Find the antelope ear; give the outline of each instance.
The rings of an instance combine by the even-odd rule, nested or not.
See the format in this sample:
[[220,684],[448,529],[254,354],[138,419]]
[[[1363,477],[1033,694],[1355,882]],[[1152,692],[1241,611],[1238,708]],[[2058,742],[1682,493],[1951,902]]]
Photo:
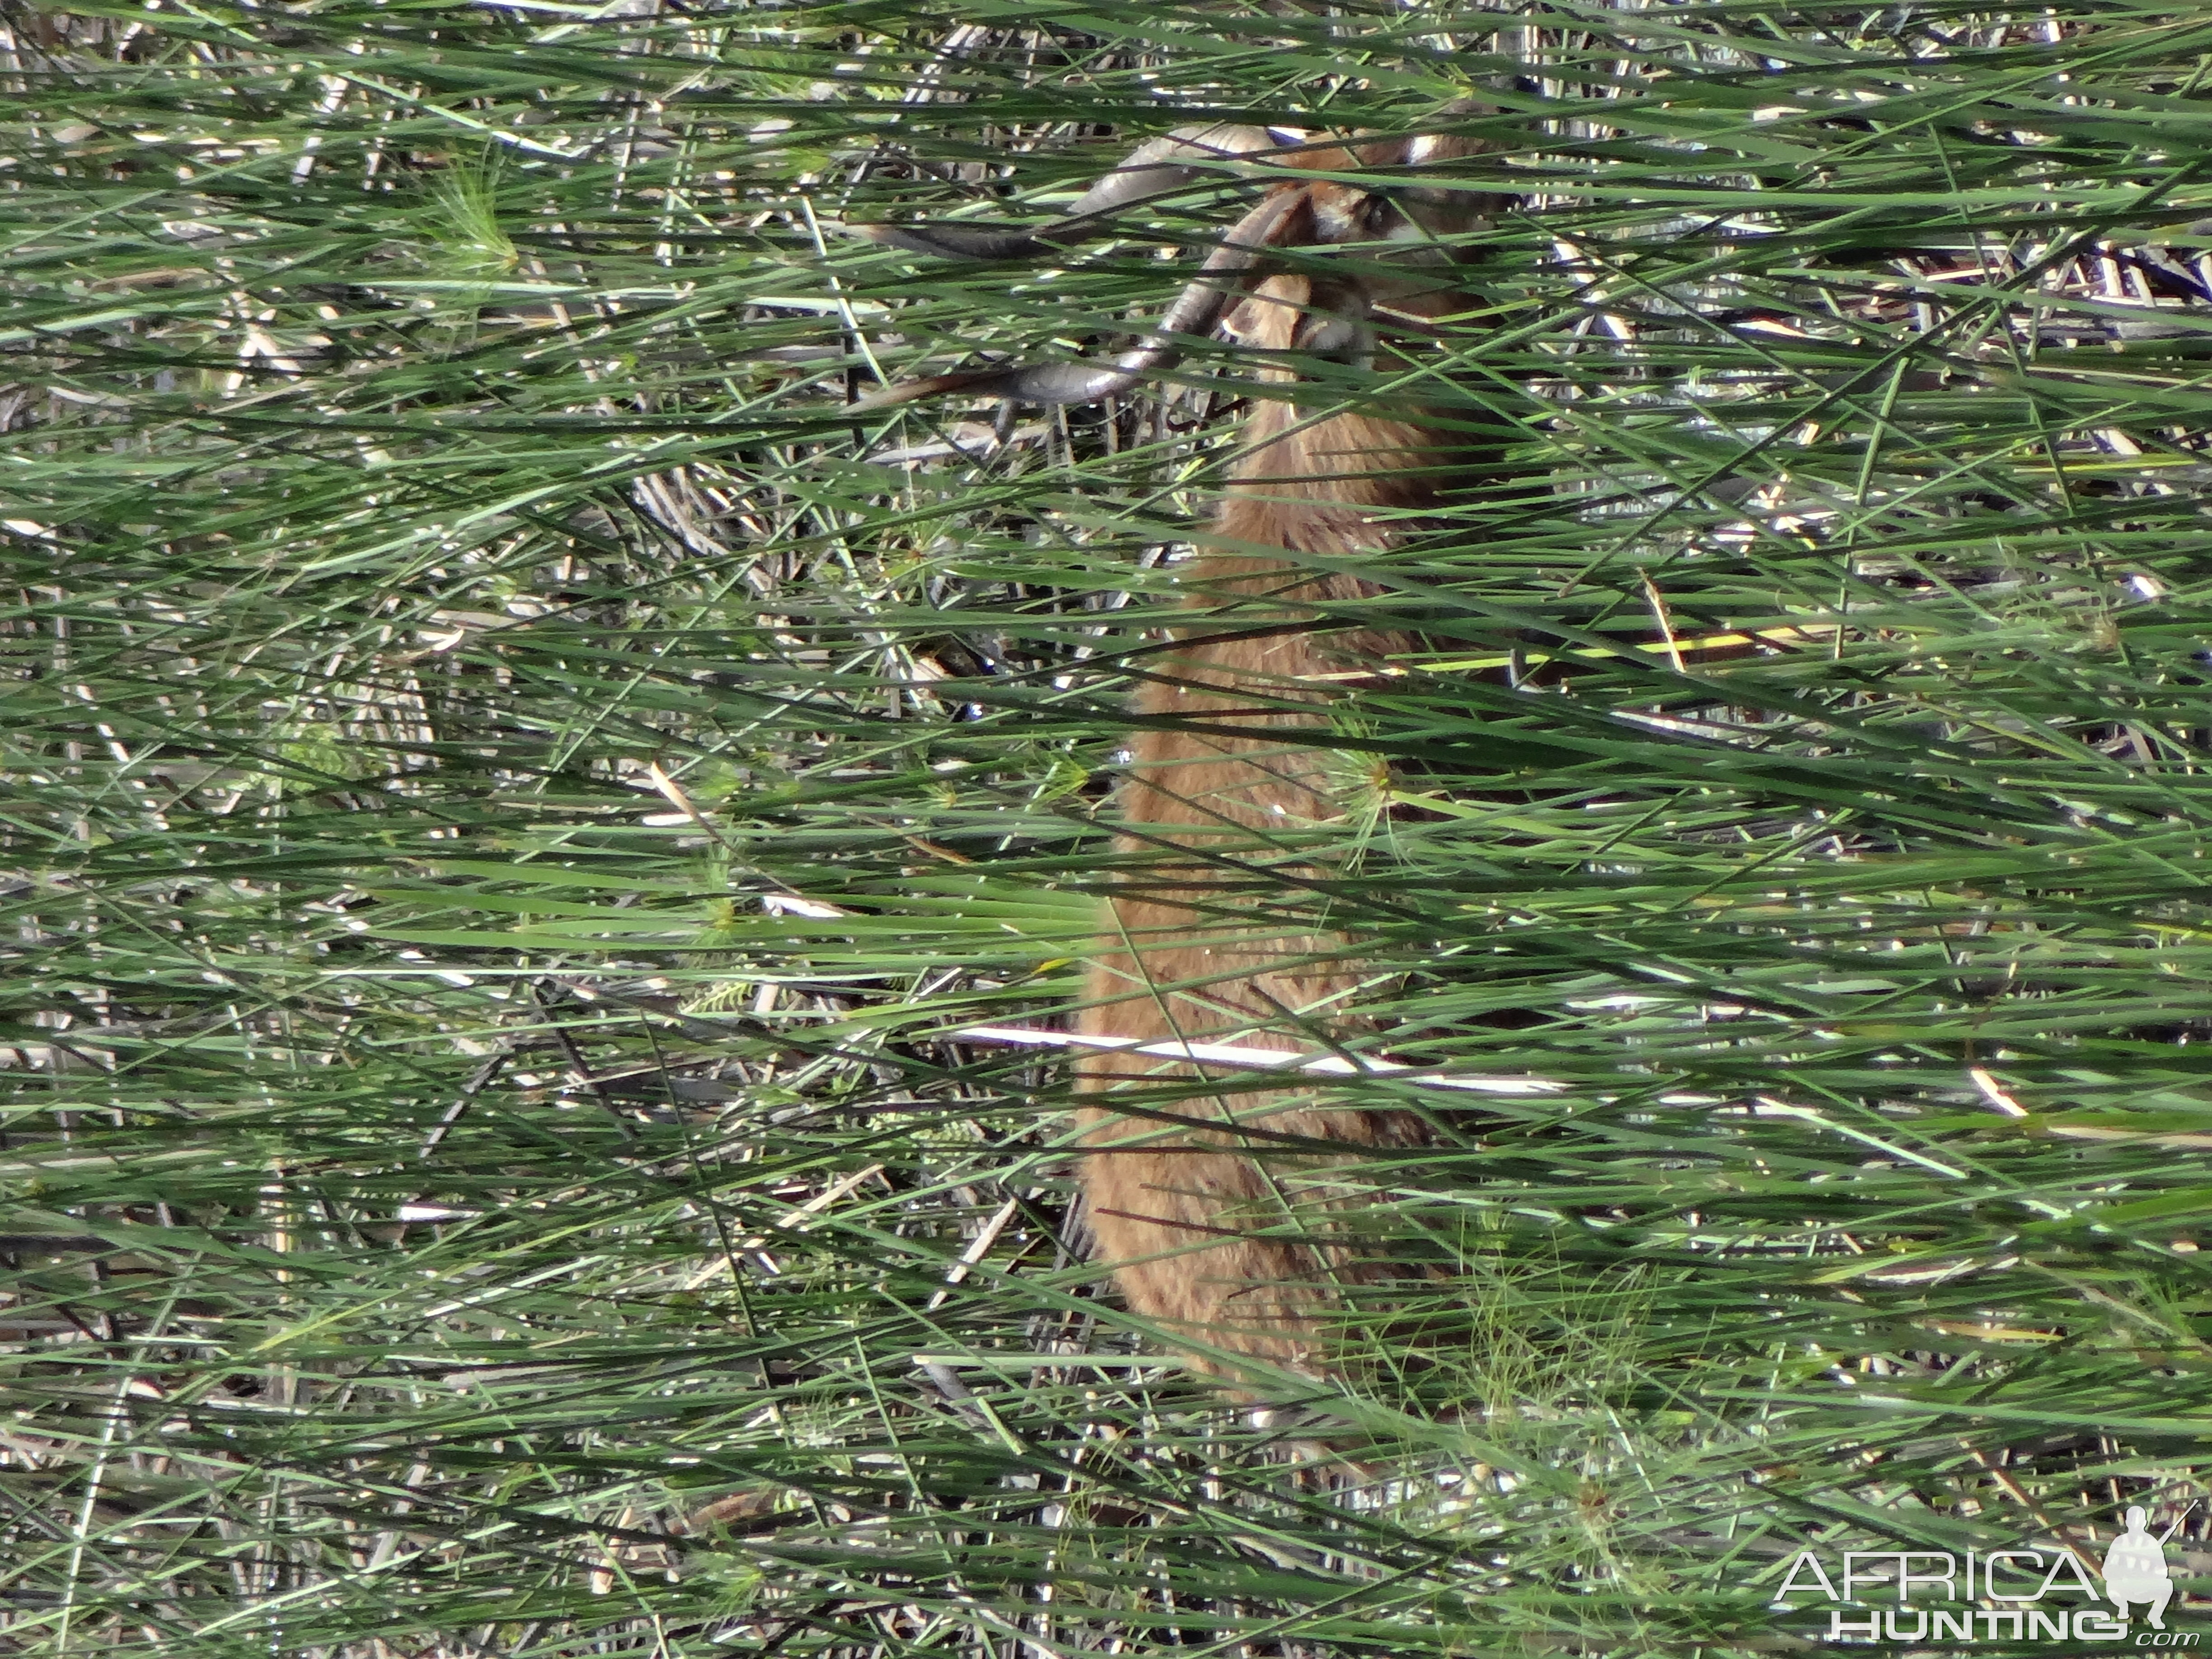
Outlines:
[[[1494,215],[1503,212],[1517,198],[1510,192],[1446,185],[1410,183],[1394,194],[1398,206],[1433,235],[1446,236],[1477,228]],[[1430,131],[1405,139],[1402,159],[1408,167],[1449,171],[1449,163],[1497,150],[1501,146],[1492,139],[1463,134]],[[1438,112],[1440,116],[1493,115],[1500,112],[1497,106],[1472,96],[1453,100]]]
[[[1365,165],[1423,167],[1481,153],[1498,147],[1487,138],[1447,132],[1419,131],[1360,141],[1355,147],[1358,160]],[[1498,106],[1475,97],[1463,97],[1449,101],[1436,112],[1436,118],[1498,114]]]
[[1293,347],[1299,325],[1311,304],[1311,284],[1306,277],[1279,273],[1267,279],[1228,311],[1221,324],[1222,331],[1244,349],[1257,352],[1285,352]]

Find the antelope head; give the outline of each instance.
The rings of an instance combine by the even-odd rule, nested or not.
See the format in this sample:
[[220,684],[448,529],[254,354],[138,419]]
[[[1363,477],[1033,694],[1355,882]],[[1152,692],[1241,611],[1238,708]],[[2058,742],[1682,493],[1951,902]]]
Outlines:
[[[1410,331],[1456,307],[1449,279],[1437,270],[1450,264],[1449,239],[1477,226],[1505,199],[1419,175],[1490,148],[1487,141],[1447,133],[1321,142],[1286,130],[1219,125],[1184,127],[1141,147],[1082,196],[1066,216],[1031,232],[955,224],[851,227],[859,235],[908,251],[956,259],[1043,258],[1109,229],[1113,216],[1134,204],[1186,189],[1236,160],[1280,175],[1225,234],[1153,329],[1112,359],[1041,366],[1009,366],[929,377],[888,386],[850,406],[865,411],[956,391],[1047,406],[1089,403],[1127,392],[1149,374],[1173,368],[1188,343],[1225,325],[1232,337],[1261,349],[1358,361],[1368,352],[1377,327]],[[1312,265],[1289,274],[1270,253],[1354,245],[1372,246],[1373,253],[1346,258],[1340,272]],[[1342,182],[1332,173],[1405,173],[1404,183]],[[1476,100],[1446,105],[1444,115],[1495,112]]]

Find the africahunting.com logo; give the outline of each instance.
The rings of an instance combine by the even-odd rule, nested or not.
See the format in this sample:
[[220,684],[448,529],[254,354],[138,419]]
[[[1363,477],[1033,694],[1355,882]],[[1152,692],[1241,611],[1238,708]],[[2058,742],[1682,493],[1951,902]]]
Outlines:
[[1896,1550],[1846,1552],[1826,1564],[1814,1551],[1802,1551],[1792,1560],[1773,1600],[1791,1612],[1825,1613],[1825,1625],[1806,1633],[1832,1644],[1897,1643],[1911,1644],[2118,1641],[2142,1649],[2195,1649],[2198,1633],[2168,1629],[2166,1614],[2176,1591],[2165,1550],[2188,1511],[2158,1535],[2150,1534],[2142,1507],[2129,1507],[2122,1529],[2097,1559],[2094,1550],[2055,1544],[1984,1552]]

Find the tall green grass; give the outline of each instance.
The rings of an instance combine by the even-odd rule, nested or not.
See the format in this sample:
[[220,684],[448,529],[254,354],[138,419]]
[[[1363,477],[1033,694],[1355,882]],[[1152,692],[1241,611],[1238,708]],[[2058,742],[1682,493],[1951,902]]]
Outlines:
[[[1767,1605],[1799,1548],[1991,1549],[2058,1539],[2097,1555],[2130,1501],[2163,1526],[2204,1492],[2208,1214],[2205,356],[2212,332],[2205,18],[2186,8],[1479,7],[242,5],[150,3],[9,11],[0,85],[7,313],[0,334],[6,1237],[0,1614],[11,1652],[370,1656],[1753,1653],[1820,1636],[1815,1615]],[[950,268],[842,237],[845,220],[1042,217],[1139,138],[1200,116],[1405,129],[1474,87],[1499,103],[1468,185],[1521,198],[1465,248],[1480,305],[1407,381],[1328,380],[1327,396],[1426,404],[1498,452],[1455,513],[1366,568],[1386,592],[1335,620],[1418,625],[1428,653],[1341,703],[1345,819],[1285,834],[1304,883],[1247,860],[1249,893],[1286,933],[1325,919],[1374,964],[1370,1052],[1528,1087],[1456,1097],[1370,1078],[1330,1091],[1437,1107],[1446,1146],[1367,1167],[1374,1243],[1437,1272],[1378,1316],[1368,1365],[1257,1420],[1226,1411],[1094,1284],[1073,1224],[1053,1056],[952,1038],[975,1023],[1045,1025],[1075,994],[1107,852],[1121,696],[1230,453],[1243,382],[1225,355],[1107,410],[842,411],[856,392],[981,354],[1100,351],[1160,308],[1249,173],[1154,205],[1063,269]],[[2169,1553],[2184,1575],[2212,1568],[2201,1504]]]

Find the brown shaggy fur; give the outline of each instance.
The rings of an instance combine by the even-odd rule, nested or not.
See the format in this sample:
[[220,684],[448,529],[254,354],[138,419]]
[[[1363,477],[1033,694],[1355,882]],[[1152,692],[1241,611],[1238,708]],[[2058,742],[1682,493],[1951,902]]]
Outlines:
[[[1243,921],[1260,884],[1241,870],[1301,872],[1299,856],[1268,848],[1284,831],[1341,816],[1342,779],[1373,770],[1356,755],[1326,749],[1327,702],[1348,692],[1310,679],[1407,648],[1409,640],[1389,633],[1314,633],[1305,601],[1350,599],[1376,591],[1352,575],[1316,569],[1302,555],[1336,560],[1387,546],[1393,517],[1435,505],[1452,457],[1434,434],[1414,425],[1352,411],[1311,418],[1279,399],[1260,404],[1209,542],[1178,574],[1192,605],[1217,612],[1146,667],[1135,713],[1203,723],[1206,731],[1140,726],[1133,732],[1117,852],[1135,865],[1110,899],[1078,1029],[1087,1035],[1155,1041],[1206,1041],[1321,1053],[1366,975],[1342,941]],[[1218,1093],[1193,1087],[1197,1069],[1146,1056],[1096,1054],[1081,1060],[1084,1188],[1093,1237],[1129,1308],[1205,1345],[1316,1371],[1328,1368],[1325,1328],[1340,1285],[1379,1279],[1390,1270],[1327,1239],[1328,1212],[1346,1201],[1329,1168],[1375,1149],[1423,1145],[1429,1129],[1413,1112],[1328,1107],[1320,1098],[1218,1073]],[[1228,325],[1250,345],[1271,352],[1341,343],[1346,317],[1372,322],[1377,285],[1277,276],[1259,287]],[[1432,265],[1425,279],[1390,281],[1382,323],[1440,315],[1463,305]],[[1315,184],[1310,226],[1362,222],[1357,191]],[[1345,1145],[1342,1157],[1287,1145],[1285,1136]]]

